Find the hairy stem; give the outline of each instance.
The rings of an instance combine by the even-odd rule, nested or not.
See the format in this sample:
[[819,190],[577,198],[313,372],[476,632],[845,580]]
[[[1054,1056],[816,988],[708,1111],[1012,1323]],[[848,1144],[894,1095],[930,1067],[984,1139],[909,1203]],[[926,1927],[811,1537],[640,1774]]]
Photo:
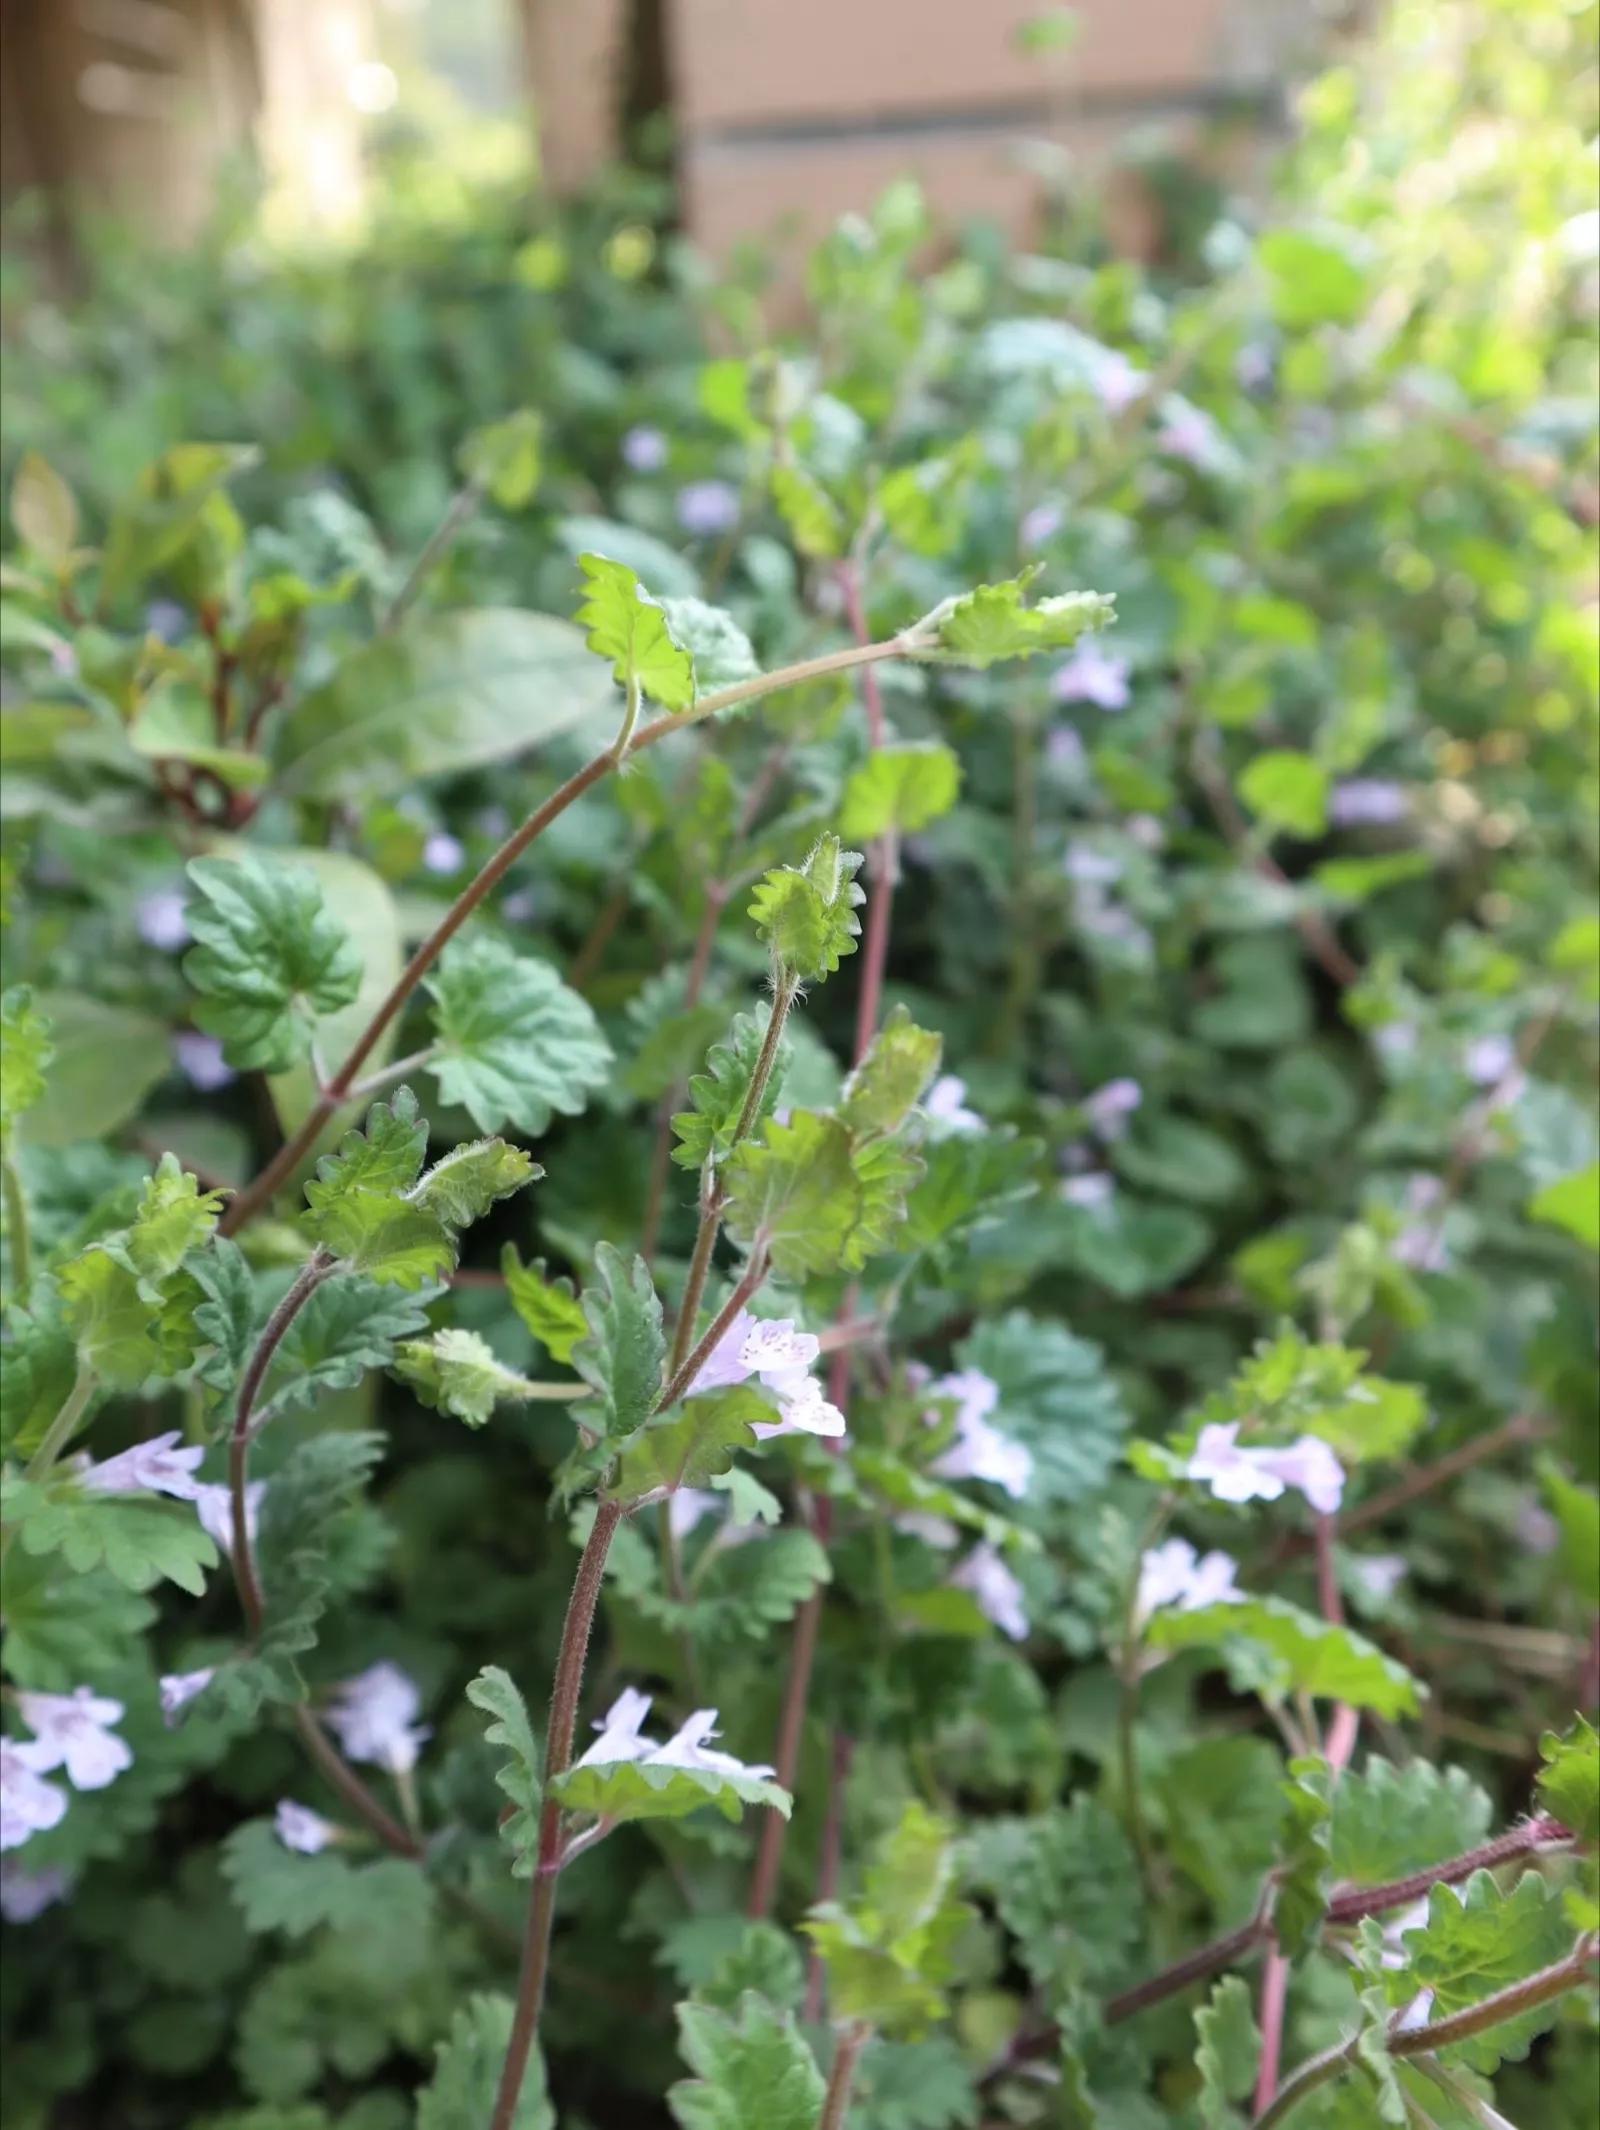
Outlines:
[[[682,1081],[668,1088],[662,1096],[656,1111],[639,1251],[648,1265],[654,1265],[670,1172],[671,1120],[686,1096]],[[710,882],[705,889],[705,906],[695,941],[685,988],[683,1010],[689,1014],[699,1005],[709,968],[717,930],[730,891],[724,882]]]
[[570,1765],[588,1644],[611,1541],[624,1513],[617,1503],[601,1501],[578,1567],[564,1624],[553,1686],[544,1775],[545,1795],[540,1817],[537,1857],[524,1936],[513,2024],[489,2130],[511,2130],[539,2020],[547,1971],[561,1853],[561,1805],[550,1795],[552,1786]]
[[306,1752],[333,1789],[391,1852],[416,1861],[424,1855],[421,1841],[388,1812],[368,1787],[347,1764],[327,1736],[317,1716],[306,1703],[298,1703],[292,1708],[292,1721]]
[[847,2118],[854,2078],[861,2054],[872,2037],[873,2028],[862,2021],[844,2030],[839,2036],[817,2130],[842,2130]]
[[659,1401],[659,1410],[669,1407],[681,1397],[730,1326],[763,1282],[767,1271],[766,1250],[758,1245],[753,1252],[740,1279],[705,1333],[676,1371],[672,1373]]
[[[1443,2048],[1464,2041],[1584,1985],[1597,1958],[1597,1941],[1591,1934],[1565,1958],[1467,2008],[1425,2026],[1401,2030],[1391,2027],[1385,2039],[1390,2057],[1431,2056]],[[1357,2061],[1359,2035],[1302,2064],[1256,2117],[1251,2130],[1269,2130],[1286,2120],[1302,2100]]]
[[[309,1154],[326,1126],[348,1098],[366,1060],[451,939],[520,856],[578,798],[618,767],[620,756],[610,746],[565,781],[502,844],[454,902],[433,932],[420,944],[306,1118],[263,1170],[233,1198],[218,1226],[221,1233],[231,1236],[254,1217]],[[849,648],[756,677],[703,697],[687,712],[665,715],[633,733],[628,753],[636,753],[727,708],[838,670],[905,653],[905,642],[898,637],[884,642]]]
[[26,1196],[13,1158],[8,1152],[0,1160],[0,1183],[3,1187],[5,1232],[10,1255],[14,1298],[20,1303],[26,1303],[31,1282],[31,1257],[30,1228]]
[[233,1531],[230,1553],[235,1579],[252,1641],[259,1639],[266,1610],[255,1565],[247,1511],[248,1464],[251,1424],[259,1394],[274,1355],[298,1313],[313,1292],[332,1273],[333,1260],[319,1249],[310,1257],[267,1320],[241,1381],[229,1446],[229,1480]]

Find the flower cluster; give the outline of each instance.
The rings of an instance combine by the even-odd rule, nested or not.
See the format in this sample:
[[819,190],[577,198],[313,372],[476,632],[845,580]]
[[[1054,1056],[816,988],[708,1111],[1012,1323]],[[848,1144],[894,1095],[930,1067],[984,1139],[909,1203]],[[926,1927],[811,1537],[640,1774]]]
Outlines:
[[[926,1386],[934,1398],[954,1402],[956,1435],[952,1444],[929,1467],[935,1476],[946,1479],[977,1479],[996,1485],[1016,1500],[1024,1497],[1033,1473],[1033,1456],[1024,1444],[993,1426],[989,1417],[999,1404],[999,1386],[980,1370],[968,1369],[940,1377]],[[931,1410],[924,1417],[935,1425],[942,1415]]]
[[845,1434],[846,1422],[842,1411],[826,1399],[821,1385],[810,1372],[820,1353],[820,1342],[814,1335],[798,1331],[792,1320],[764,1320],[740,1310],[689,1384],[688,1396],[739,1385],[755,1377],[774,1397],[780,1417],[776,1423],[756,1423],[752,1432],[763,1440],[797,1432],[835,1438]]
[[1201,1557],[1185,1539],[1173,1538],[1143,1553],[1135,1601],[1135,1618],[1141,1622],[1163,1607],[1189,1611],[1235,1600],[1242,1595],[1235,1585],[1237,1563],[1225,1553],[1214,1549]]
[[57,1825],[66,1813],[68,1798],[60,1786],[43,1778],[61,1769],[72,1787],[84,1792],[105,1788],[132,1764],[134,1754],[112,1727],[123,1719],[124,1705],[82,1686],[67,1694],[21,1691],[15,1697],[16,1710],[33,1736],[28,1741],[0,1738],[0,1851],[19,1847],[37,1833]]
[[1330,1446],[1318,1437],[1304,1434],[1288,1445],[1269,1447],[1241,1447],[1237,1441],[1239,1422],[1209,1424],[1202,1428],[1186,1466],[1187,1476],[1207,1486],[1217,1499],[1233,1503],[1277,1499],[1288,1489],[1297,1489],[1320,1515],[1336,1514],[1342,1499],[1344,1472]]
[[605,1766],[629,1761],[761,1779],[774,1775],[772,1766],[743,1763],[733,1756],[711,1749],[706,1742],[717,1735],[718,1712],[708,1707],[694,1711],[664,1744],[656,1744],[640,1735],[652,1704],[652,1698],[632,1688],[625,1690],[593,1727],[600,1735],[575,1764]]
[[407,1775],[415,1768],[422,1745],[431,1734],[430,1728],[415,1724],[421,1705],[420,1693],[414,1681],[395,1664],[382,1660],[342,1684],[336,1691],[325,1715],[349,1759],[382,1765],[395,1775]]

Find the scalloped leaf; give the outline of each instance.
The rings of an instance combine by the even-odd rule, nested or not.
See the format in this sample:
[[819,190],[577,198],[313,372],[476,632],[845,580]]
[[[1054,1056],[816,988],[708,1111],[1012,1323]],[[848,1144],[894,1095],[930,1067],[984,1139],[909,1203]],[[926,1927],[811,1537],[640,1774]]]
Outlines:
[[653,1761],[628,1761],[573,1767],[550,1784],[550,1793],[567,1808],[615,1821],[682,1817],[711,1804],[728,1820],[738,1820],[746,1806],[770,1806],[789,1818],[793,1801],[789,1793],[774,1782],[753,1775],[668,1765]]

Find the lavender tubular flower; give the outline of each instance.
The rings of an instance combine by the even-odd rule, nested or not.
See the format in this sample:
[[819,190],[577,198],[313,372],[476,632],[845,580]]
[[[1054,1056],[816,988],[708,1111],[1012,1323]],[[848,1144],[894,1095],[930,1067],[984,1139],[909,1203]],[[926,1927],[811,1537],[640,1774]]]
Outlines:
[[124,1717],[124,1705],[83,1686],[68,1694],[20,1692],[15,1701],[24,1723],[35,1734],[32,1742],[22,1749],[29,1756],[28,1764],[39,1773],[62,1767],[71,1785],[80,1790],[97,1790],[107,1786],[134,1761],[130,1747],[110,1728]]
[[72,1882],[62,1867],[48,1867],[35,1871],[8,1856],[0,1865],[0,1915],[13,1924],[27,1925],[50,1907],[65,1900]]
[[293,1800],[285,1799],[280,1801],[275,1810],[274,1825],[278,1839],[285,1847],[302,1854],[315,1855],[339,1838],[340,1829],[313,1810]]
[[432,1731],[414,1724],[420,1709],[420,1693],[414,1681],[394,1664],[381,1661],[339,1686],[325,1717],[350,1759],[380,1764],[399,1776],[415,1769],[421,1747]]
[[198,1501],[205,1489],[192,1476],[205,1456],[204,1446],[176,1447],[182,1436],[174,1429],[79,1471],[79,1484],[88,1491],[115,1494],[143,1492],[165,1494],[178,1499]]
[[42,1757],[36,1744],[24,1744],[10,1738],[0,1738],[0,1852],[22,1847],[36,1832],[46,1831],[59,1823],[67,1811],[68,1795],[60,1786],[42,1779],[41,1767],[55,1764]]
[[169,1728],[173,1727],[179,1714],[186,1705],[204,1691],[215,1675],[216,1666],[200,1668],[191,1672],[163,1675],[158,1682],[159,1697],[164,1720]]
[[1029,1625],[1023,1606],[1023,1587],[994,1546],[980,1543],[948,1579],[950,1587],[968,1592],[988,1619],[1010,1638],[1019,1641],[1027,1637]]

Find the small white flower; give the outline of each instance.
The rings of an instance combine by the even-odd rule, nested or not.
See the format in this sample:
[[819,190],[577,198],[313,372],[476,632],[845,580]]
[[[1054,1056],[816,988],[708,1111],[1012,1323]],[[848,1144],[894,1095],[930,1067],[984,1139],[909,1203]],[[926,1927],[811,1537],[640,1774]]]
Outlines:
[[1105,711],[1116,711],[1126,708],[1131,698],[1130,681],[1131,666],[1127,659],[1106,651],[1091,637],[1078,645],[1052,676],[1051,694],[1057,702],[1088,702]]
[[[934,1395],[956,1402],[956,1438],[928,1469],[937,1477],[948,1479],[978,1479],[997,1485],[1015,1499],[1024,1496],[1032,1477],[1033,1457],[1025,1445],[994,1427],[987,1417],[999,1403],[999,1387],[981,1371],[970,1369],[941,1377],[930,1386]],[[936,1423],[937,1413],[926,1416]]]
[[1407,818],[1410,811],[1410,796],[1405,786],[1390,780],[1374,778],[1354,778],[1335,784],[1329,803],[1329,818],[1334,825],[1344,827],[1393,825]]
[[[202,1527],[222,1552],[231,1555],[234,1535],[231,1489],[226,1485],[208,1484],[199,1487],[194,1497],[198,1518]],[[247,1481],[245,1500],[247,1537],[253,1548],[257,1539],[261,1503],[266,1490],[266,1480]]]
[[145,943],[162,951],[175,952],[187,945],[191,937],[185,916],[186,902],[184,894],[176,889],[163,889],[141,896],[134,905],[134,924],[139,936]]
[[414,1681],[395,1664],[383,1660],[338,1686],[327,1710],[327,1721],[351,1759],[381,1764],[396,1774],[407,1774],[416,1766],[421,1744],[432,1734],[429,1728],[414,1724],[420,1709],[420,1693]]
[[40,1767],[56,1765],[34,1744],[24,1744],[7,1737],[0,1737],[0,1852],[21,1847],[35,1833],[57,1826],[67,1810],[68,1795],[59,1785],[43,1780]]
[[737,524],[740,511],[739,493],[730,483],[716,479],[706,479],[688,483],[677,491],[675,509],[679,525],[692,536],[705,537],[726,533]]
[[1111,1140],[1120,1137],[1125,1130],[1128,1117],[1139,1108],[1143,1100],[1143,1092],[1138,1082],[1127,1076],[1105,1083],[1086,1099],[1083,1106],[1091,1125],[1104,1139]]
[[939,1136],[976,1133],[985,1130],[985,1121],[981,1115],[965,1105],[966,1082],[955,1075],[942,1075],[934,1081],[923,1100],[924,1113]]
[[1069,879],[1082,886],[1104,887],[1115,883],[1125,871],[1124,862],[1113,854],[1076,844],[1070,845],[1063,862],[1063,869]]
[[1148,374],[1137,366],[1120,350],[1104,348],[1096,352],[1091,380],[1094,391],[1108,412],[1115,415],[1125,411],[1140,395],[1148,382]]
[[35,1871],[8,1857],[0,1865],[0,1915],[13,1924],[23,1925],[31,1922],[51,1906],[65,1899],[70,1889],[70,1878],[62,1867],[48,1867]]
[[706,1517],[716,1515],[725,1502],[727,1497],[709,1490],[680,1485],[668,1498],[667,1512],[670,1528],[675,1537],[684,1538],[690,1535]]
[[1134,1613],[1141,1622],[1157,1609],[1168,1607],[1181,1611],[1191,1611],[1237,1599],[1242,1595],[1235,1586],[1237,1563],[1222,1551],[1212,1551],[1200,1557],[1186,1539],[1174,1538],[1146,1552],[1142,1558]]
[[1394,1595],[1408,1571],[1408,1564],[1404,1556],[1398,1554],[1351,1556],[1348,1561],[1348,1570],[1353,1580],[1371,1601],[1378,1604],[1387,1603]]
[[652,426],[641,424],[630,428],[622,439],[621,454],[625,464],[635,472],[647,473],[659,470],[665,463],[668,452],[667,440],[660,430]]
[[1214,453],[1215,435],[1210,419],[1199,410],[1182,402],[1175,402],[1156,435],[1157,448],[1198,468],[1205,468],[1210,462]]
[[1394,2020],[1392,2032],[1408,2032],[1428,2025],[1435,1994],[1432,1989],[1423,1989],[1414,1996]]
[[1061,505],[1047,502],[1033,507],[1022,518],[1019,528],[1019,544],[1025,550],[1033,549],[1054,537],[1061,529],[1065,521],[1065,514]]
[[79,1484],[89,1491],[117,1494],[141,1492],[159,1493],[194,1502],[204,1490],[192,1475],[205,1456],[204,1446],[175,1447],[181,1439],[178,1430],[172,1430],[128,1449],[100,1463],[91,1464],[78,1473]]
[[939,1550],[947,1550],[958,1544],[959,1534],[956,1525],[945,1517],[926,1511],[907,1511],[896,1515],[892,1521],[896,1530]]
[[1111,1174],[1104,1171],[1090,1171],[1068,1177],[1062,1184],[1060,1194],[1064,1201],[1083,1209],[1097,1211],[1109,1207],[1115,1195],[1115,1182]]
[[279,1840],[286,1848],[307,1855],[316,1855],[338,1838],[338,1828],[315,1811],[293,1800],[285,1799],[278,1803],[274,1817],[275,1830]]
[[950,1586],[970,1593],[986,1617],[1012,1640],[1026,1639],[1029,1629],[1023,1605],[1023,1587],[994,1546],[980,1543],[948,1579]]
[[96,1695],[85,1685],[68,1694],[21,1692],[16,1697],[18,1712],[35,1737],[26,1749],[32,1766],[41,1773],[61,1766],[72,1786],[80,1790],[103,1789],[132,1764],[133,1754],[125,1742],[110,1728],[124,1717],[123,1703]]
[[465,856],[463,844],[453,835],[441,831],[430,834],[424,843],[422,858],[424,869],[433,874],[453,874],[460,870]]
[[1503,1079],[1516,1063],[1516,1050],[1511,1038],[1503,1034],[1494,1034],[1475,1039],[1467,1047],[1464,1062],[1467,1075],[1477,1086],[1491,1086]]
[[1392,1020],[1378,1027],[1373,1034],[1374,1046],[1385,1061],[1391,1064],[1400,1063],[1415,1054],[1419,1040],[1419,1031],[1415,1023],[1402,1020]]
[[1342,1499],[1344,1473],[1327,1442],[1305,1434],[1289,1445],[1272,1448],[1243,1448],[1237,1445],[1238,1423],[1212,1423],[1202,1429],[1186,1468],[1187,1476],[1207,1485],[1216,1498],[1233,1503],[1277,1499],[1290,1487],[1297,1489],[1320,1514],[1334,1514]]
[[694,1711],[668,1742],[648,1753],[649,1764],[682,1767],[727,1775],[744,1776],[760,1779],[771,1778],[776,1771],[769,1765],[743,1763],[733,1756],[709,1748],[705,1742],[716,1735],[718,1713],[714,1708]]
[[655,1749],[650,1742],[640,1736],[641,1727],[651,1708],[651,1698],[636,1689],[627,1688],[593,1727],[601,1735],[580,1757],[576,1765],[602,1765],[649,1758]]
[[179,1070],[196,1092],[207,1093],[216,1091],[233,1083],[237,1075],[225,1059],[223,1043],[219,1038],[194,1031],[184,1030],[173,1034],[171,1048]]
[[159,1695],[163,1717],[169,1727],[173,1726],[182,1709],[206,1689],[215,1675],[216,1667],[212,1666],[185,1673],[163,1675],[159,1680]]
[[1064,774],[1076,776],[1085,773],[1088,767],[1087,754],[1081,735],[1070,724],[1051,728],[1046,740],[1046,757],[1051,766]]
[[821,1386],[809,1372],[820,1352],[820,1343],[814,1335],[798,1331],[791,1320],[763,1320],[741,1310],[709,1354],[689,1387],[689,1395],[741,1384],[754,1374],[777,1402],[779,1417],[776,1423],[755,1423],[752,1429],[759,1441],[798,1431],[837,1438],[845,1433],[844,1413],[825,1399]]

